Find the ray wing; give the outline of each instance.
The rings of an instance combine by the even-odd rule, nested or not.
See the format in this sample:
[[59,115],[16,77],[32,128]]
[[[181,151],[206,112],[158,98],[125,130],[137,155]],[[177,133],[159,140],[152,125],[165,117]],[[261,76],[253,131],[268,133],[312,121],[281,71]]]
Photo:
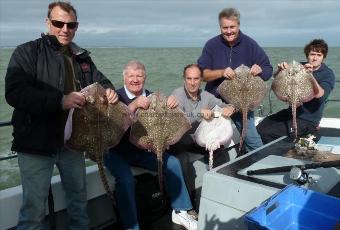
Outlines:
[[234,105],[238,110],[242,112],[242,120],[243,125],[242,132],[240,139],[240,149],[242,148],[243,140],[246,132],[247,126],[247,115],[248,111],[253,110],[260,105],[269,90],[265,82],[259,77],[255,77],[250,74],[250,68],[244,65],[242,65],[234,70],[236,74],[236,78],[232,80],[225,80],[218,86],[217,90],[223,99]]
[[296,108],[303,103],[312,100],[314,97],[314,93],[313,82],[311,74],[306,72],[305,68],[299,63],[293,60],[292,63],[289,64],[287,69],[281,70],[275,78],[272,84],[272,89],[277,97],[281,100],[287,102],[291,106],[292,110],[292,127],[294,131],[296,140],[297,136],[297,129],[296,112]]

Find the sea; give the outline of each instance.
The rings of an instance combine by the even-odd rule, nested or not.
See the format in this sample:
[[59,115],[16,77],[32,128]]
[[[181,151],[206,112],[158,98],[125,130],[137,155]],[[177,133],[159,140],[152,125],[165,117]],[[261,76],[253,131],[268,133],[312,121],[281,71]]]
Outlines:
[[[152,91],[159,91],[166,95],[170,95],[173,90],[183,84],[182,75],[184,65],[196,62],[202,51],[201,47],[193,48],[111,48],[107,47],[103,48],[85,48],[90,51],[93,60],[99,70],[112,81],[116,88],[121,88],[123,84],[122,71],[124,66],[129,60],[136,59],[141,61],[145,64],[147,73],[146,88]],[[4,95],[5,93],[5,86],[4,79],[8,63],[14,48],[0,48],[0,74],[1,78],[0,85],[0,121],[9,121],[13,110],[6,102]],[[299,61],[303,61],[306,59],[303,52],[303,47],[266,47],[264,49],[270,59],[275,71],[277,64],[284,61],[289,62],[294,60]],[[20,184],[20,177],[18,171],[17,158],[0,161],[0,190]],[[261,110],[263,115],[275,112],[287,106],[284,102],[279,101],[271,91],[264,100],[260,110],[255,111],[259,115]],[[330,97],[331,100],[339,100],[336,102],[329,102],[324,113],[324,117],[335,117],[340,118],[340,83],[337,84]],[[11,156],[10,146],[12,139],[12,127],[0,127],[0,158],[3,157]],[[336,80],[340,82],[340,47],[330,47],[325,63],[335,72]],[[268,85],[270,85],[272,80],[268,80]]]

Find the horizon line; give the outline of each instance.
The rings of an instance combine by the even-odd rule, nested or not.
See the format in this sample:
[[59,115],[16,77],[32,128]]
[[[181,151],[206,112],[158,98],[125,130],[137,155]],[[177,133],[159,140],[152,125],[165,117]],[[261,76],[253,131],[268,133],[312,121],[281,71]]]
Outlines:
[[[123,48],[121,49],[126,48],[203,48],[203,46],[100,46],[92,45],[94,46],[85,45],[80,47],[87,48],[118,48],[116,49]],[[304,46],[296,46],[292,45],[294,46],[260,46],[263,48],[300,48]],[[0,49],[10,49],[15,48],[19,45],[15,46],[1,46],[0,44]],[[340,48],[340,46],[329,46],[329,48]]]

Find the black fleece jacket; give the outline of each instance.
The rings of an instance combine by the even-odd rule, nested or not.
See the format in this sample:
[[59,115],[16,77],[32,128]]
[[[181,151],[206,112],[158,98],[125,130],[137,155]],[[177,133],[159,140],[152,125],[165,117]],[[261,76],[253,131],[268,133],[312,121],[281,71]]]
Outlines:
[[[63,134],[58,127],[62,118],[62,102],[65,80],[64,57],[60,50],[61,46],[55,36],[42,35],[42,38],[19,45],[14,51],[9,63],[5,79],[5,96],[7,101],[14,109],[12,117],[13,133],[12,151],[35,154],[50,155],[56,153],[63,147],[63,143],[60,143],[60,138]],[[89,56],[89,52],[79,47],[75,43],[71,43],[70,47],[74,60],[74,68],[77,85],[78,90],[86,86],[95,82],[99,82],[104,88],[114,88],[111,83],[96,67]]]

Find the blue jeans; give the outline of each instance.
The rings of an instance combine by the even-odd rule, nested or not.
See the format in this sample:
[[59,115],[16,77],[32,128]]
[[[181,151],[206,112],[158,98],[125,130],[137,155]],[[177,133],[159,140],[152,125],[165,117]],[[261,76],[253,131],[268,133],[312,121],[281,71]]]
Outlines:
[[[245,139],[244,141],[246,149],[248,152],[263,146],[262,140],[256,129],[255,125],[254,116],[254,112],[249,110],[248,115],[248,125],[247,130],[245,135]],[[240,133],[241,136],[242,126],[242,113],[236,112],[238,113],[233,114],[231,118],[234,121],[235,125]]]
[[59,153],[51,156],[45,156],[33,154],[22,153],[18,153],[18,161],[21,175],[21,179],[23,191],[23,200],[19,215],[17,230],[44,229],[43,221],[45,217],[45,210],[48,193],[52,175],[55,163],[58,168],[60,173],[62,185],[65,192],[65,197],[69,219],[69,229],[88,229],[87,201],[86,182],[85,159],[83,154],[63,148]]
[[[122,153],[112,149],[110,151],[104,158],[105,165],[115,178],[116,184],[116,188],[115,186],[117,207],[119,211],[120,218],[125,228],[132,229],[139,229],[137,218],[137,211],[135,199],[135,182],[130,167],[130,165],[141,167],[153,171],[157,171],[157,161],[156,154],[139,149],[131,150],[131,147],[129,151]],[[171,205],[174,210],[188,210],[192,209],[192,205],[184,180],[180,163],[177,158],[169,154],[165,153],[163,155],[163,168],[165,168],[165,189],[171,200]]]

